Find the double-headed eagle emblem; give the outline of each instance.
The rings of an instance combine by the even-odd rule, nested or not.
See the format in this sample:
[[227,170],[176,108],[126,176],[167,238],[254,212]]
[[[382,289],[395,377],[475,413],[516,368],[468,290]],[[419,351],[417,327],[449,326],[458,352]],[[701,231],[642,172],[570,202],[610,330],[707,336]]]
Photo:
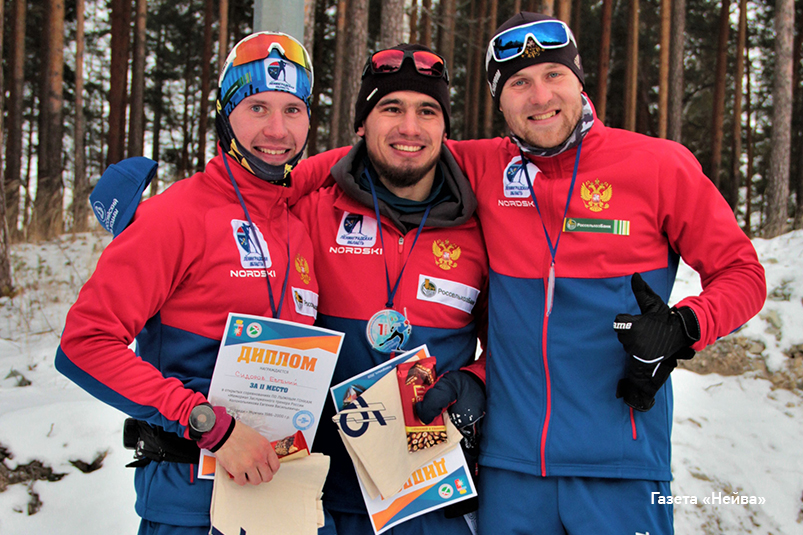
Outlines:
[[296,271],[299,273],[301,279],[304,284],[309,284],[311,279],[310,273],[310,269],[307,261],[304,257],[299,254],[297,254],[294,262]]
[[461,248],[448,240],[433,240],[432,250],[436,259],[436,263],[442,270],[448,270],[457,267],[456,261],[461,257]]
[[594,212],[599,212],[609,207],[608,201],[612,198],[612,185],[606,182],[601,182],[597,179],[592,182],[589,180],[581,185],[581,197],[585,207]]

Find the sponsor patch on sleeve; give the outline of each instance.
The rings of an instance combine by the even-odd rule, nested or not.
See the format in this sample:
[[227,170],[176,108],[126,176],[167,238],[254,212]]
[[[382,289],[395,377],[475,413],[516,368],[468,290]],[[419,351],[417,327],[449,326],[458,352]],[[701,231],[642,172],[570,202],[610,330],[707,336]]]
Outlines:
[[444,279],[437,278],[422,274],[420,274],[417,292],[417,299],[427,301],[439,303],[469,313],[473,310],[480,292],[479,290],[468,285]]
[[302,288],[291,287],[292,295],[296,311],[298,314],[314,318],[317,318],[318,298],[318,294],[309,290]]

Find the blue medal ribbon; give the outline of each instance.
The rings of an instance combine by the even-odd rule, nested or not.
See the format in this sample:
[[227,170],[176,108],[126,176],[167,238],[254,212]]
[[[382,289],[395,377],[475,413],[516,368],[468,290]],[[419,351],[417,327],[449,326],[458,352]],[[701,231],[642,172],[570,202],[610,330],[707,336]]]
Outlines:
[[248,233],[253,233],[254,241],[259,251],[260,258],[266,271],[266,277],[269,295],[269,301],[273,318],[278,319],[280,316],[289,277],[290,261],[290,240],[289,209],[286,210],[287,220],[287,238],[286,242],[287,248],[287,264],[278,307],[276,306],[272,289],[270,282],[270,277],[267,276],[268,267],[265,263],[265,256],[249,212],[229,166],[228,159],[224,151],[223,156],[224,163],[233,186],[249,225]]
[[[553,245],[542,217],[538,203],[527,168],[527,164],[531,162],[526,157],[524,152],[520,149],[520,153],[522,161],[524,174],[535,206],[540,218],[549,249],[552,260],[548,278],[547,301],[547,317],[551,314],[553,302],[555,281],[555,260],[560,239],[563,225],[561,224],[557,238],[554,245]],[[563,217],[561,221],[565,220],[576,180],[579,164],[582,143],[582,139],[577,148],[575,163],[570,187],[565,206]]]

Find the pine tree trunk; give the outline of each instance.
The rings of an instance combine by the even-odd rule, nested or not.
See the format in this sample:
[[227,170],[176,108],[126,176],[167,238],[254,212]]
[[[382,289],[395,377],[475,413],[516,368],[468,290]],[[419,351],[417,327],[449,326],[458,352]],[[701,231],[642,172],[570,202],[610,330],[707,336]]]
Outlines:
[[752,111],[751,99],[752,101],[749,52],[749,43],[746,39],[745,54],[746,102],[746,107],[745,111],[747,119],[745,140],[747,157],[747,170],[745,178],[746,189],[745,198],[745,213],[744,232],[749,238],[753,237],[751,220],[752,216],[753,182],[753,144]]
[[454,73],[454,50],[455,36],[456,14],[456,0],[442,0],[441,5],[442,20],[443,26],[439,26],[438,51],[444,58],[448,68]]
[[638,48],[639,26],[639,0],[629,0],[628,35],[627,43],[625,85],[624,129],[632,131],[636,131],[637,82],[638,80]]
[[[156,65],[154,71],[154,78],[153,113],[153,139],[151,157],[152,160],[158,163],[160,159],[160,138],[162,125],[163,107],[163,92],[164,76],[162,64],[162,59],[164,51],[165,28],[161,27],[159,32],[156,47]],[[158,172],[153,178],[150,185],[150,196],[156,195],[159,190]]]
[[541,0],[541,7],[539,11],[541,13],[550,16],[555,16],[554,0]]
[[204,7],[204,19],[203,52],[201,60],[201,88],[199,106],[199,131],[196,170],[201,172],[205,167],[207,159],[206,152],[206,145],[208,134],[208,119],[212,53],[212,29],[214,14],[214,0],[205,0]]
[[356,139],[353,126],[353,112],[361,82],[361,76],[367,55],[368,21],[368,0],[349,0],[347,36],[347,50],[343,84],[339,133],[339,146],[351,145]]
[[379,48],[382,49],[390,48],[400,43],[404,42],[404,0],[382,0],[381,7],[381,23]]
[[729,14],[730,0],[722,0],[719,25],[719,33],[714,92],[713,97],[713,110],[711,128],[711,156],[709,176],[717,188],[721,188],[721,182],[720,171],[722,155],[723,125],[724,114],[725,86],[727,72],[727,56],[729,29]]
[[734,212],[738,204],[739,190],[741,184],[742,131],[742,113],[744,66],[744,53],[746,40],[747,22],[747,0],[740,0],[739,7],[739,24],[737,37],[736,56],[734,79],[734,96],[733,117],[732,150],[731,165],[728,190],[725,196]]
[[192,62],[190,46],[187,46],[185,58],[184,75],[184,101],[181,130],[182,132],[182,147],[177,176],[178,180],[185,178],[189,175],[190,169],[190,150],[192,131],[190,124],[191,116],[191,90],[190,75],[192,71]]
[[409,27],[410,33],[409,42],[414,43],[418,42],[418,0],[412,0],[409,11]]
[[108,151],[106,164],[110,165],[123,159],[125,147],[125,123],[127,99],[127,80],[131,17],[131,0],[111,0],[111,52],[108,133]]
[[610,63],[610,51],[611,27],[613,0],[603,0],[602,10],[601,35],[599,53],[597,87],[597,93],[595,102],[598,119],[604,123],[606,118],[608,79]]
[[582,0],[574,0],[573,5],[571,11],[571,22],[570,27],[571,27],[576,40],[579,47],[580,38],[581,24]]
[[75,112],[74,135],[74,170],[75,174],[73,184],[73,231],[78,232],[85,232],[88,227],[88,183],[86,173],[86,162],[84,136],[84,112],[83,93],[84,83],[83,68],[85,43],[84,20],[84,0],[76,0],[76,56],[75,79]]
[[6,215],[11,238],[19,237],[18,227],[21,179],[23,126],[25,45],[26,13],[27,6],[25,0],[14,0],[11,21],[12,34],[8,42],[15,44],[8,56],[10,79],[7,120],[5,129],[6,137],[6,164],[4,182],[5,187]]
[[661,18],[660,45],[659,88],[658,94],[659,98],[658,110],[659,114],[658,138],[667,138],[668,101],[669,73],[670,39],[671,25],[671,10],[672,0],[661,0],[660,14]]
[[773,114],[771,144],[772,149],[767,189],[767,221],[764,233],[765,238],[772,238],[784,233],[787,227],[789,187],[789,168],[791,141],[792,97],[792,67],[794,28],[794,6],[792,0],[776,0],[775,36],[775,65],[773,95]]
[[218,40],[219,50],[217,75],[219,76],[222,72],[225,61],[228,54],[228,29],[229,19],[228,15],[229,5],[229,0],[219,0],[219,36]]
[[[320,119],[319,104],[322,87],[321,83],[314,84],[310,108],[311,112],[310,127],[310,132],[308,146],[308,154],[311,156],[320,152],[318,145],[318,130],[320,123]],[[313,49],[308,51],[312,54],[313,65],[322,65],[324,56],[324,46],[325,26],[322,22],[314,26]],[[327,6],[325,0],[318,0],[315,4],[315,18],[319,21],[324,21]]]
[[667,138],[681,143],[682,133],[684,89],[684,60],[685,38],[685,0],[673,0],[672,5],[671,39],[670,48],[669,81],[669,94],[667,128]]
[[[0,180],[0,296],[7,296],[12,294],[13,288],[13,284],[9,254],[9,246],[10,242],[7,221],[7,214],[5,202],[5,191],[4,184]],[[4,40],[5,28],[5,24],[0,24],[0,58],[3,57],[4,48],[3,44]],[[0,147],[3,147],[4,143],[3,114],[0,112]],[[5,11],[5,2],[0,2],[0,22],[4,21]],[[0,111],[4,109],[5,91],[0,91]],[[0,88],[4,88],[4,74],[0,71]],[[2,151],[0,151],[0,170],[3,169]]]
[[563,21],[567,24],[571,25],[572,5],[572,0],[558,0],[557,4],[557,12],[555,16],[559,19]]
[[[797,5],[796,26],[796,33],[794,45],[793,60],[793,96],[796,107],[795,117],[799,117],[803,116],[803,89],[800,85],[801,75],[801,55],[803,52],[803,5],[799,1]],[[799,229],[803,228],[803,150],[796,150],[797,165],[796,174],[793,180],[795,185],[796,197],[795,217],[794,228]],[[803,147],[803,126],[796,133],[797,141],[797,147]]]
[[420,43],[429,48],[432,48],[432,4],[431,0],[422,0]]
[[144,130],[144,106],[145,72],[147,0],[135,0],[136,14],[134,25],[134,38],[131,85],[131,99],[128,144],[128,157],[143,156]]
[[317,4],[316,0],[304,0],[304,36],[303,43],[311,58],[315,45],[316,25],[316,21],[323,21],[323,19],[317,17]]
[[336,50],[333,71],[332,104],[330,109],[329,134],[329,149],[340,147],[340,118],[343,113],[349,114],[349,110],[342,110],[343,106],[343,101],[344,81],[346,74],[346,46],[348,37],[346,27],[346,20],[348,8],[348,0],[338,0],[337,5],[337,25],[336,42],[335,46]]
[[38,239],[50,239],[62,233],[63,223],[62,145],[63,129],[62,114],[63,102],[63,59],[64,37],[64,0],[49,0],[47,11],[47,23],[46,54],[42,57],[46,58],[43,80],[43,93],[41,103],[42,128],[40,134],[38,158],[37,191],[34,207],[35,218],[34,237]]
[[[493,99],[488,89],[481,83],[480,91],[483,96],[483,115],[482,138],[493,138],[493,124],[494,114]],[[486,34],[482,42],[487,44],[491,39],[497,26],[497,22],[498,0],[490,0],[487,30]]]

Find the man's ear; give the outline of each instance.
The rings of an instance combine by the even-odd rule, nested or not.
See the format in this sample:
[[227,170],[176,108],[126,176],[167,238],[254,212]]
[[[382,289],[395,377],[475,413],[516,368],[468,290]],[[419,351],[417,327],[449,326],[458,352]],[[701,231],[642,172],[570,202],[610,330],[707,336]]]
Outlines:
[[365,130],[364,123],[360,126],[359,126],[356,132],[359,137],[364,137],[365,135]]
[[445,142],[448,138],[448,134],[445,132],[444,132],[442,141]]

